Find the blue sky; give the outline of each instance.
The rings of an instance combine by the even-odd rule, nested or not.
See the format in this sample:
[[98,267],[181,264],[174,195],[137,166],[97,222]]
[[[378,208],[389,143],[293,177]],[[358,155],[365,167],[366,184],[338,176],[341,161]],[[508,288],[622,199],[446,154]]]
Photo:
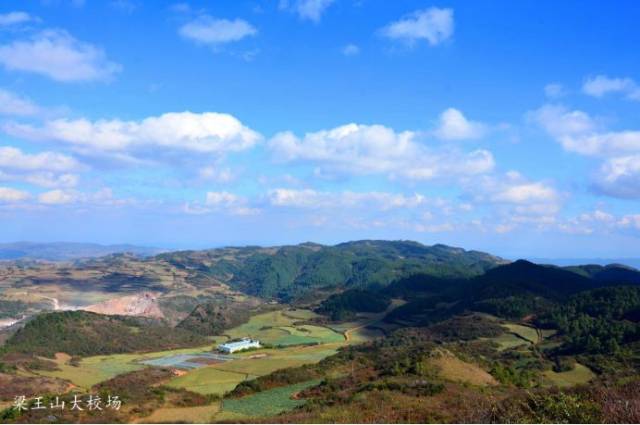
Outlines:
[[0,218],[3,224],[1,240],[82,241],[154,245],[170,248],[197,248],[236,244],[276,244],[312,241],[327,243],[369,238],[405,239],[457,245],[512,257],[634,257],[640,247],[640,69],[638,57],[640,8],[633,2],[446,2],[363,0],[306,0],[174,2],[131,0],[32,0],[0,3]]

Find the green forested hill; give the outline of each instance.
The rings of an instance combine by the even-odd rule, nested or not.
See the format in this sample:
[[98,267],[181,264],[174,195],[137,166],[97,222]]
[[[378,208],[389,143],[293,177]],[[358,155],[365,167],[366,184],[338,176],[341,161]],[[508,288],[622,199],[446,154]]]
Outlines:
[[315,288],[363,288],[375,286],[385,286],[397,279],[419,273],[448,278],[473,277],[507,261],[485,253],[440,245],[427,246],[411,241],[384,241],[366,240],[345,243],[333,246],[326,246],[308,243],[299,245],[268,248],[251,247],[218,249],[205,251],[187,251],[163,254],[158,257],[178,267],[192,269],[229,284],[233,287],[253,295],[288,300],[304,294]]
[[240,308],[236,305],[231,305],[208,302],[210,303],[201,304],[195,307],[191,313],[178,324],[175,328],[189,331],[201,335],[213,336],[222,334],[224,330],[241,324],[249,320],[250,316],[250,311]]
[[594,265],[571,266],[564,268],[580,275],[591,278],[603,284],[619,284],[636,285],[640,284],[640,271],[624,265],[616,264],[611,264],[606,266]]
[[207,342],[203,337],[180,329],[174,329],[150,319],[121,316],[110,316],[82,311],[66,311],[39,314],[8,339],[2,349],[3,353],[22,353],[49,357],[53,357],[55,353],[62,352],[72,355],[83,356],[144,351],[153,351],[191,346]]

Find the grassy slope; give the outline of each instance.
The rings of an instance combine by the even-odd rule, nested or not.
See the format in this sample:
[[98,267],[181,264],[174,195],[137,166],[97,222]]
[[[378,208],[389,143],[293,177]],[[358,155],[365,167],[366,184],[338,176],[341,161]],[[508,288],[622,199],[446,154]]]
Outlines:
[[312,380],[304,382],[272,389],[238,399],[226,399],[223,403],[223,413],[231,413],[248,417],[262,417],[275,415],[285,411],[290,410],[305,403],[305,400],[292,398],[295,394],[320,383],[320,380]]
[[582,364],[576,363],[574,369],[564,372],[545,371],[544,374],[553,385],[560,387],[569,387],[574,385],[585,384],[595,377],[594,373],[588,368]]

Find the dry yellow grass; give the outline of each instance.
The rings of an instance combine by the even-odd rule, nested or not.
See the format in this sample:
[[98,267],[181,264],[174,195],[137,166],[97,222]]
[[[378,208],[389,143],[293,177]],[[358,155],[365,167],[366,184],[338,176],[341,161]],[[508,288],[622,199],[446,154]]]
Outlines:
[[149,416],[137,420],[136,423],[209,423],[213,422],[214,416],[220,412],[220,402],[205,406],[187,407],[164,407],[156,410]]
[[487,372],[476,365],[462,361],[449,352],[442,350],[430,362],[439,368],[440,374],[443,378],[453,381],[462,382],[480,386],[493,385],[497,385],[497,381]]

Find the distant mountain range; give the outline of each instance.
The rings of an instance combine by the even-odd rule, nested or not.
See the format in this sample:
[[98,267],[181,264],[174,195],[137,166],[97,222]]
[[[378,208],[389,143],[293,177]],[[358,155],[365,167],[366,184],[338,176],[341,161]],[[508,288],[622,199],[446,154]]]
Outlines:
[[603,266],[613,264],[620,264],[640,269],[640,258],[526,258],[530,261],[539,264],[549,264],[563,267],[566,266],[591,264]]
[[158,254],[165,251],[157,248],[136,246],[127,244],[111,245],[104,245],[88,243],[57,242],[51,243],[17,242],[9,243],[0,244],[0,260],[8,261],[15,260],[69,261],[78,259],[99,257],[117,253],[130,253],[135,255],[144,257]]

